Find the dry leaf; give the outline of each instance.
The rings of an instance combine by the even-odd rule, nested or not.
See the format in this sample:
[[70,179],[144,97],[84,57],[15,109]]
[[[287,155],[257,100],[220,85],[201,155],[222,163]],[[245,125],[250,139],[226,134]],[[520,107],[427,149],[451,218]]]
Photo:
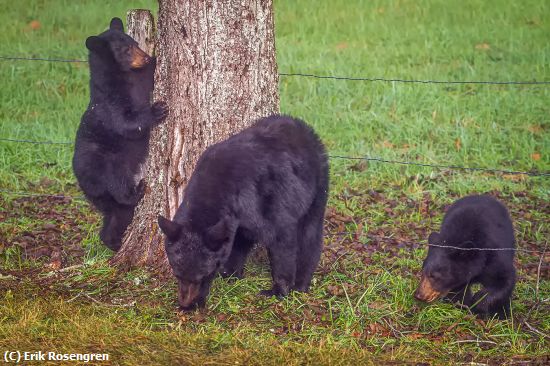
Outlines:
[[476,49],[481,50],[488,50],[490,49],[490,45],[489,44],[484,42],[484,43],[477,44],[475,47]]
[[405,153],[409,151],[411,146],[408,144],[404,144],[399,150],[400,153]]
[[516,182],[527,180],[526,179],[524,174],[503,174],[503,176],[502,176],[504,179]]
[[538,125],[531,125],[526,128],[531,132],[537,134],[542,132],[543,130],[542,126]]
[[382,146],[386,148],[392,148],[395,146],[392,143],[386,140],[385,139],[382,143]]
[[541,158],[541,154],[539,153],[533,153],[532,155],[531,153],[531,158],[536,161],[540,160]]
[[432,120],[436,121],[435,120],[437,116],[437,112],[435,109],[432,113]]
[[38,20],[34,20],[29,23],[29,27],[33,30],[37,30],[41,28],[41,24]]
[[460,138],[457,138],[455,141],[455,147],[457,151],[460,151],[461,149],[461,142]]
[[348,48],[348,44],[346,42],[342,42],[338,44],[337,43],[336,48],[338,50],[342,50]]

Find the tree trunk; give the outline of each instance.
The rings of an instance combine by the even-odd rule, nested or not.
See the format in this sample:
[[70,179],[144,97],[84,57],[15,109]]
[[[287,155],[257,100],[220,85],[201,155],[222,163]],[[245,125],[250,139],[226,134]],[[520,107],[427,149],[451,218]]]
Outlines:
[[112,260],[112,264],[128,266],[149,266],[158,271],[166,273],[169,269],[164,250],[164,239],[157,225],[157,215],[173,217],[182,199],[184,189],[202,152],[210,145],[226,138],[250,125],[255,119],[278,112],[279,107],[277,66],[276,65],[272,0],[159,0],[159,13],[157,47],[157,63],[154,99],[166,101],[170,109],[167,121],[152,130],[149,156],[145,169],[147,187],[145,196],[136,209],[133,221],[126,232],[121,249]]
[[149,55],[153,57],[155,48],[155,28],[153,16],[149,10],[140,9],[129,10],[127,14],[127,34],[131,37],[138,43],[139,47]]

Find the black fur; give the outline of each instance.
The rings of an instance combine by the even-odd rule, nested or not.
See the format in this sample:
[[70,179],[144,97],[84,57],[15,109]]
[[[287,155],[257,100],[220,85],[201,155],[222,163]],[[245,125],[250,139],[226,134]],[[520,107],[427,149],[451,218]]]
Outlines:
[[[429,279],[436,290],[446,295],[448,300],[461,302],[471,308],[473,312],[483,317],[496,315],[502,318],[509,315],[511,297],[516,281],[516,274],[513,262],[515,251],[511,250],[499,251],[468,251],[430,246],[423,267],[423,275]],[[467,248],[485,248],[508,249],[515,248],[514,228],[506,207],[493,197],[486,195],[478,195],[461,198],[451,205],[442,222],[440,233],[432,233],[429,238],[429,244]],[[470,286],[475,283],[483,285],[480,291],[472,295]]]
[[270,260],[273,284],[271,289],[261,292],[265,295],[286,296],[290,290],[307,291],[321,255],[323,220],[328,191],[328,164],[324,147],[312,129],[302,121],[284,116],[275,115],[257,121],[254,125],[222,142],[209,147],[200,158],[188,185],[181,205],[172,222],[159,216],[159,225],[167,237],[165,244],[167,256],[179,283],[180,305],[184,310],[205,304],[211,282],[218,270],[224,275],[241,277],[246,259],[254,243],[259,242],[267,247]]
[[163,119],[168,112],[165,103],[158,102],[151,105],[155,60],[144,53],[133,39],[124,33],[121,19],[113,18],[109,29],[97,36],[91,36],[86,41],[86,45],[89,50],[90,82],[90,102],[82,118],[76,137],[75,150],[73,158],[73,169],[81,188],[86,196],[103,215],[103,226],[100,233],[101,238],[106,245],[113,250],[119,250],[124,232],[131,221],[135,207],[143,195],[144,183],[141,179],[141,167],[147,155],[150,131],[151,127]]

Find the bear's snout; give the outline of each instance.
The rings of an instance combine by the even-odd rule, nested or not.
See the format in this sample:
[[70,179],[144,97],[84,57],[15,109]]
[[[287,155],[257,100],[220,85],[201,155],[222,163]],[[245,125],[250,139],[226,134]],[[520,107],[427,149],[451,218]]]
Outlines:
[[429,303],[433,301],[442,296],[442,293],[434,288],[430,280],[426,275],[422,274],[421,280],[419,286],[415,292],[414,296],[417,300]]
[[151,62],[152,58],[146,53],[138,47],[133,45],[130,49],[131,60],[130,67],[133,69],[140,69],[144,67]]
[[186,310],[194,308],[197,303],[199,302],[198,299],[200,292],[200,284],[188,283],[184,283],[178,280],[178,290],[179,304],[182,309]]

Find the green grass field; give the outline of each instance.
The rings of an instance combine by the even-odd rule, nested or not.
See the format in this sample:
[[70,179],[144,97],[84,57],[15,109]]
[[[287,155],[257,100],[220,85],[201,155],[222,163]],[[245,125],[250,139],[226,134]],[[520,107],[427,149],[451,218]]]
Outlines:
[[[513,318],[508,320],[479,320],[467,311],[445,303],[419,304],[412,297],[425,251],[427,234],[439,226],[445,205],[465,194],[490,192],[507,204],[514,220],[518,248],[543,252],[550,236],[550,177],[532,177],[336,159],[331,160],[331,193],[326,223],[325,251],[310,294],[293,294],[281,302],[255,295],[270,283],[268,268],[261,257],[247,266],[246,279],[237,281],[215,279],[207,309],[188,314],[177,314],[175,284],[161,280],[144,271],[117,272],[105,263],[112,254],[98,239],[99,218],[85,202],[75,199],[22,196],[4,191],[80,196],[71,168],[72,145],[39,145],[0,141],[0,350],[110,353],[110,363],[127,365],[196,364],[427,364],[545,364],[550,361],[550,254],[518,252],[517,257],[518,281],[512,302]],[[550,2],[542,0],[512,1],[375,0],[279,0],[275,2],[277,51],[279,72],[362,77],[429,80],[550,81]],[[305,119],[318,131],[331,155],[364,156],[411,162],[537,172],[550,172],[550,86],[439,84],[329,80],[286,76],[280,77],[281,111]],[[88,64],[74,63],[0,60],[0,138],[66,142],[73,140],[81,115],[88,104]],[[2,1],[0,55],[86,60],[85,37],[102,31],[114,15],[123,18],[130,7],[156,9],[156,1]],[[67,269],[54,272],[58,264]]]

